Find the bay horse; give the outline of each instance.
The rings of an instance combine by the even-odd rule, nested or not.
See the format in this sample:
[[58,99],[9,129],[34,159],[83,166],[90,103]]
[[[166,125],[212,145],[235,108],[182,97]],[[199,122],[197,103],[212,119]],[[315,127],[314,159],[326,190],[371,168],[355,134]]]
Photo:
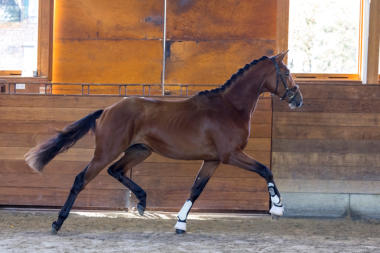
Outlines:
[[146,205],[146,192],[125,174],[128,170],[142,162],[154,152],[173,159],[190,160],[204,160],[196,178],[189,196],[177,216],[178,220],[175,227],[177,233],[184,233],[186,229],[186,220],[192,206],[203,190],[213,173],[220,163],[228,164],[257,173],[266,180],[271,202],[270,214],[278,216],[283,215],[284,208],[270,169],[252,158],[243,152],[249,138],[251,117],[260,95],[265,92],[271,92],[287,102],[292,109],[303,105],[301,91],[292,78],[288,69],[282,61],[287,51],[271,57],[264,56],[244,66],[219,88],[203,91],[185,100],[172,102],[140,97],[128,97],[102,110],[98,110],[67,126],[54,137],[30,150],[25,156],[26,163],[33,169],[41,173],[44,166],[58,154],[68,149],[89,131],[95,131],[96,145],[92,160],[76,177],[68,197],[58,216],[52,225],[52,232],[56,234],[68,216],[74,202],[78,195],[99,172],[121,155],[123,156],[108,168],[108,173],[132,191],[139,201],[137,205],[138,212],[143,215]]

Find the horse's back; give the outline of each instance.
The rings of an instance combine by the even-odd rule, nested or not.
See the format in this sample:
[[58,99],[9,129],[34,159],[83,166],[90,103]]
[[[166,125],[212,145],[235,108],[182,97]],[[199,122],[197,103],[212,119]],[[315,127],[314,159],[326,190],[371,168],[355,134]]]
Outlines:
[[231,129],[235,123],[227,119],[230,119],[227,107],[222,102],[222,100],[216,97],[212,99],[204,98],[191,98],[178,101],[168,101],[156,99],[136,97],[126,98],[111,106],[105,109],[104,113],[99,121],[99,129],[97,129],[97,137],[102,138],[102,142],[107,142],[108,145],[112,145],[124,150],[131,145],[138,144],[143,144],[150,147],[154,151],[170,158],[192,160],[198,160],[217,159],[219,147],[217,138],[222,138],[231,133]]

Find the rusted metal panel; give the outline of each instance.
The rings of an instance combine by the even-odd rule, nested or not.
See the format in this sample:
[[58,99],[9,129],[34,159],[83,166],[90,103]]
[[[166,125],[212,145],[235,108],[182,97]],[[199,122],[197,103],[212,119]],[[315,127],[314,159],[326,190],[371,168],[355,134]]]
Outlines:
[[162,38],[163,26],[163,1],[151,0],[114,0],[110,1],[98,0],[83,0],[79,1],[71,0],[55,1],[55,14],[54,33],[55,39],[76,40],[99,39],[158,39]]
[[210,0],[206,1],[200,0],[168,0],[167,8],[167,35],[169,40],[194,40],[198,41],[207,40],[258,40],[256,39],[272,40],[276,40],[276,8],[277,0]]
[[[162,60],[163,12],[163,2],[152,0],[115,0],[111,1],[91,0],[77,1],[69,0],[67,1],[56,1],[55,11],[53,61],[53,82],[119,83],[161,83]],[[66,91],[63,87],[55,86],[54,94],[77,94],[76,86]],[[98,88],[96,93],[117,93],[117,91],[110,91],[110,87]]]
[[57,40],[54,45],[53,81],[58,82],[115,83],[160,83],[161,78],[162,48],[162,43],[157,40],[89,40],[82,41],[62,40]]
[[171,50],[167,53],[166,64],[166,83],[202,84],[222,84],[229,79],[231,75],[246,64],[254,60],[259,58],[263,55],[272,55],[276,44],[274,40],[245,41],[243,40],[239,41],[184,41],[172,42],[167,50]]

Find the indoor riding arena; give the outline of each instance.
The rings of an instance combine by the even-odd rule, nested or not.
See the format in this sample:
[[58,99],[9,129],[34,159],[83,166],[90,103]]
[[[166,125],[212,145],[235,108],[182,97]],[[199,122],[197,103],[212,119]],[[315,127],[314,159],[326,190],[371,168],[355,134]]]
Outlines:
[[79,0],[0,0],[0,252],[316,252],[380,252],[380,81],[379,68],[380,0]]

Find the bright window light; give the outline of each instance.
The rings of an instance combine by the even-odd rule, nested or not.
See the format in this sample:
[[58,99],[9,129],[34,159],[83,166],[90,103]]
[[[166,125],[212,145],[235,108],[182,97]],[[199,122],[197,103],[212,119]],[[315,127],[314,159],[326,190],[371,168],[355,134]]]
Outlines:
[[21,71],[23,76],[35,76],[37,69],[37,53],[38,31],[38,0],[0,0],[0,70],[14,70]]
[[360,19],[360,0],[290,0],[289,25],[289,50],[288,65],[293,73],[319,73],[354,74],[358,74],[358,67]]

